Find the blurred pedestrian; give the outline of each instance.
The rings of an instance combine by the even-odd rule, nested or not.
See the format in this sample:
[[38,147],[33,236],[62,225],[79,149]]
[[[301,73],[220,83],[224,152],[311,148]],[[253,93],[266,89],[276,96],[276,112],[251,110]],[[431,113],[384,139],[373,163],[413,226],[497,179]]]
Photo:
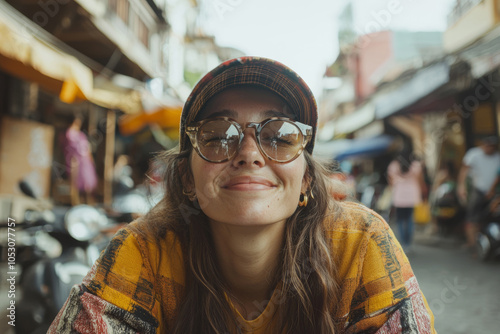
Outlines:
[[65,133],[64,148],[65,159],[67,171],[70,177],[71,191],[71,200],[73,206],[83,202],[90,204],[94,203],[93,194],[97,186],[97,176],[93,157],[91,151],[91,147],[86,135],[81,130],[83,118],[80,114],[75,115],[71,124]]
[[454,228],[453,224],[457,223],[457,215],[460,211],[460,206],[457,195],[457,170],[452,160],[446,160],[440,167],[437,172],[431,189],[430,196],[432,199],[432,222],[428,231],[429,234],[435,234],[439,231],[450,230]]
[[392,188],[392,204],[395,210],[395,217],[399,232],[399,236],[402,247],[406,253],[412,252],[412,243],[414,231],[414,224],[413,215],[415,206],[423,200],[422,195],[425,184],[421,163],[413,158],[411,150],[407,149],[403,149],[396,159],[391,162],[388,167],[388,181]]
[[[500,154],[497,149],[498,143],[498,137],[494,136],[482,138],[480,146],[469,149],[464,157],[459,176],[457,192],[460,200],[466,207],[466,218],[465,229],[467,242],[465,246],[470,249],[474,249],[476,239],[478,230],[478,225],[484,213],[488,203],[487,195],[495,181],[500,164]],[[470,188],[468,191],[466,183],[467,176],[470,176]]]

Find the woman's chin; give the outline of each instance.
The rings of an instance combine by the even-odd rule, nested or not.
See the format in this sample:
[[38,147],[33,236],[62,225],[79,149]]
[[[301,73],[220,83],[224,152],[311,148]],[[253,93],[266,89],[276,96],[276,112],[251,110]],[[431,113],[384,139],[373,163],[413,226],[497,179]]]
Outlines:
[[263,226],[286,220],[289,217],[275,211],[266,206],[259,208],[259,206],[243,207],[232,206],[227,208],[221,208],[217,210],[204,210],[207,215],[211,220],[231,225],[242,226]]
[[218,196],[210,199],[208,198],[204,201],[200,199],[199,203],[201,208],[208,217],[215,221],[222,222],[235,225],[246,226],[271,224],[285,220],[293,214],[297,207],[296,205],[290,205],[292,197],[288,198],[275,192],[270,193],[265,196],[252,196],[252,194],[241,195],[238,191],[236,195],[230,196]]

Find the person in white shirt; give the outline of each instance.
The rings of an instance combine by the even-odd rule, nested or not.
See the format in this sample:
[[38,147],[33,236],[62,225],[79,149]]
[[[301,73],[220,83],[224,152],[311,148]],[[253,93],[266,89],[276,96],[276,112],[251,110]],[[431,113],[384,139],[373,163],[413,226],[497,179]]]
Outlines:
[[[498,143],[498,138],[497,136],[483,138],[479,147],[469,149],[464,157],[458,180],[458,186],[457,191],[459,199],[466,207],[467,212],[466,217],[465,229],[467,241],[466,247],[470,248],[474,247],[478,229],[478,223],[482,216],[487,205],[487,195],[497,176],[497,171],[500,167],[500,154],[497,149]],[[471,188],[468,192],[466,185],[467,176],[471,176]]]

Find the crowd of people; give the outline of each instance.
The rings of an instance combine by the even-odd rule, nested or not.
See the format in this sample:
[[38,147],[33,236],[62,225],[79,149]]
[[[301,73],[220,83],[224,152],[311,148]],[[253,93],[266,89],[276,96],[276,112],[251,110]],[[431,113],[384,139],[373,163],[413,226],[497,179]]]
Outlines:
[[[406,145],[395,154],[382,177],[376,172],[364,173],[358,169],[361,165],[353,165],[347,161],[340,162],[340,170],[347,175],[340,179],[349,180],[349,188],[358,190],[352,192],[355,198],[376,211],[389,221],[393,222],[397,230],[397,237],[407,255],[414,252],[412,245],[415,232],[415,219],[424,216],[418,223],[427,224],[426,235],[457,236],[466,239],[463,248],[475,253],[477,234],[481,224],[488,214],[494,201],[500,193],[500,154],[498,150],[498,136],[488,136],[480,139],[480,145],[470,149],[459,163],[449,159],[442,159],[436,171],[431,179],[424,163],[419,156]],[[374,190],[372,186],[375,182],[379,190]],[[378,192],[375,197],[373,191]]]

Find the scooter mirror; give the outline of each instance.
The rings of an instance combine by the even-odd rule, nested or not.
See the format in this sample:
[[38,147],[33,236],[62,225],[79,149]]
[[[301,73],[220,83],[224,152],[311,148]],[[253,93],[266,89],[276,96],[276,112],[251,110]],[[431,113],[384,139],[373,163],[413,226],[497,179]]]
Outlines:
[[29,184],[24,180],[21,180],[19,183],[19,187],[22,192],[26,195],[35,199],[36,199],[36,196],[33,190]]

